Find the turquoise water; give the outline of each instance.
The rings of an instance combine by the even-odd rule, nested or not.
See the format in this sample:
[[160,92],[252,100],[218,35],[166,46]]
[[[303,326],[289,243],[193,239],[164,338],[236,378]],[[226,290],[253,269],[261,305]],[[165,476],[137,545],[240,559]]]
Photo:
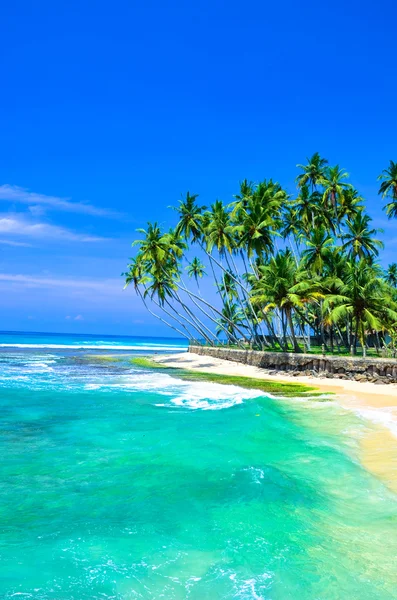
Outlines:
[[233,599],[294,600],[389,600],[397,597],[397,497],[359,464],[358,441],[371,425],[332,403],[315,400],[277,400],[233,386],[188,382],[163,372],[134,367],[122,353],[114,353],[115,362],[106,362],[83,351],[4,348],[0,354],[0,533],[0,598],[24,598],[60,600],[118,599],[215,600]]

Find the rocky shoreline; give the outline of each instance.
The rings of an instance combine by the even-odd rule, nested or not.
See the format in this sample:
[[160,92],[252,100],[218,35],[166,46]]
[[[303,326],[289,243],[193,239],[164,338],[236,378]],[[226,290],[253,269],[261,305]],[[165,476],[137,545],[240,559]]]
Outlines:
[[259,368],[263,375],[282,377],[305,377],[353,381],[380,385],[397,384],[397,359],[362,357],[345,357],[334,355],[320,355],[285,353],[265,352],[246,350],[247,351],[228,348],[189,346],[189,352],[203,356],[221,359]]
[[349,372],[349,371],[341,373],[321,372],[315,369],[302,371],[300,370],[280,370],[260,368],[263,374],[272,376],[293,377],[299,377],[304,376],[309,377],[331,379],[347,380],[365,383],[366,382],[377,384],[397,384],[397,378],[391,374],[382,375],[375,373],[371,373],[365,372],[361,373]]

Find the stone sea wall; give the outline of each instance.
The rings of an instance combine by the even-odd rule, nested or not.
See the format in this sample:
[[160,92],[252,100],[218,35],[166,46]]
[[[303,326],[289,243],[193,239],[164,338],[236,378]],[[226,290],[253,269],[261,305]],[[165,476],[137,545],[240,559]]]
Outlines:
[[292,376],[297,375],[319,376],[331,378],[352,379],[359,381],[369,381],[383,383],[397,383],[397,359],[328,356],[305,354],[285,353],[230,349],[226,347],[212,347],[190,346],[189,352],[237,362],[262,368],[269,374],[283,372]]

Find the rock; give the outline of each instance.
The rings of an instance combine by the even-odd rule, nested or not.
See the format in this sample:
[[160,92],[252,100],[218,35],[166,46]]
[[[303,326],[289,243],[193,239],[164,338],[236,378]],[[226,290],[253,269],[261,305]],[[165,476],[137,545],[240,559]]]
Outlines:
[[334,374],[330,373],[326,373],[325,376],[327,378],[333,379],[334,378]]

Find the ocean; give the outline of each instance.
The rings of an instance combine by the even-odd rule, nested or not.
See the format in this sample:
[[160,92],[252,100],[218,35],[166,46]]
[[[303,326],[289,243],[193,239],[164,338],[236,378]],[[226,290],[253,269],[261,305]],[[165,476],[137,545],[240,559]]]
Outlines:
[[138,367],[131,363],[131,355],[184,350],[186,343],[177,339],[2,333],[0,343],[0,598],[29,598],[37,600],[233,600],[390,600],[397,597],[397,496],[364,467],[360,459],[360,440],[377,426],[340,407],[333,399],[273,398],[258,391],[212,383],[190,382],[167,370]]

